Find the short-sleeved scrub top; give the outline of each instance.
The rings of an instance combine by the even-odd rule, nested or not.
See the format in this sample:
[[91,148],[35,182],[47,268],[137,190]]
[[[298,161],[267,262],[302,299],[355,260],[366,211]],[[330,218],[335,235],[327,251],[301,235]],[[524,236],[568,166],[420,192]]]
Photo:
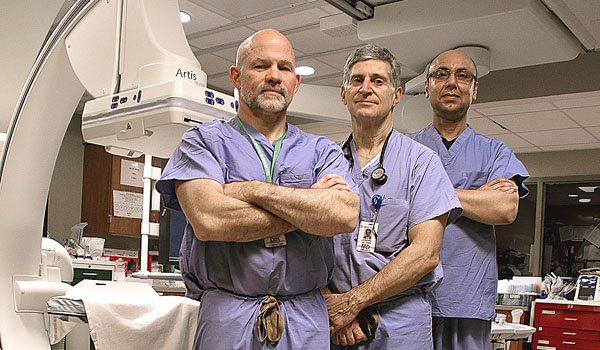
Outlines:
[[[439,287],[430,293],[432,301],[432,312],[434,317],[461,318],[469,318],[489,320],[494,316],[498,277],[496,254],[496,239],[494,226],[477,222],[465,217],[461,217],[446,228],[440,255],[445,277]],[[529,175],[522,163],[517,159],[512,150],[499,140],[486,137],[477,133],[468,126],[448,150],[435,128],[430,125],[424,129],[408,136],[434,150],[439,156],[455,188],[473,190],[496,178],[514,179],[519,188],[519,198],[526,196],[528,191],[523,182]]]
[[[351,235],[334,236],[336,259],[336,266],[331,284],[332,292],[343,293],[373,277],[409,245],[408,230],[416,225],[449,212],[451,221],[462,212],[459,201],[438,156],[430,149],[393,130],[384,153],[383,165],[388,178],[385,184],[377,185],[371,179],[371,173],[378,166],[379,156],[361,169],[354,141],[349,142],[345,148],[347,154],[351,154],[354,160],[354,165],[351,170],[352,176],[359,187],[361,200],[360,221],[371,221],[375,209],[372,202],[372,197],[377,194],[384,197],[375,221],[378,225],[377,234],[374,252],[357,251],[359,228]],[[431,308],[426,292],[436,287],[444,275],[440,265],[436,269],[425,276],[412,287],[400,294],[369,308],[379,314],[380,322],[373,339],[359,344],[351,349],[432,349],[431,318]]]
[[[180,251],[180,265],[188,296],[201,301],[195,349],[271,349],[319,348],[329,343],[328,319],[325,303],[318,289],[326,286],[330,280],[334,264],[333,238],[320,237],[297,230],[286,234],[287,245],[268,249],[263,239],[247,243],[204,241],[197,240],[188,222]],[[197,126],[187,131],[169,161],[156,188],[164,196],[166,207],[181,211],[175,192],[174,180],[211,179],[223,184],[239,181],[259,180],[265,182],[265,173],[259,158],[247,135],[232,119],[229,123],[216,121]],[[326,174],[336,174],[344,178],[353,190],[357,188],[347,172],[348,166],[339,147],[328,139],[304,133],[297,127],[287,124],[287,132],[274,166],[273,183],[287,187],[308,188]],[[267,295],[277,296],[285,324],[285,332],[277,344],[259,343],[254,327],[260,306]],[[245,130],[254,137],[270,164],[273,158],[274,146],[260,132],[244,122]]]

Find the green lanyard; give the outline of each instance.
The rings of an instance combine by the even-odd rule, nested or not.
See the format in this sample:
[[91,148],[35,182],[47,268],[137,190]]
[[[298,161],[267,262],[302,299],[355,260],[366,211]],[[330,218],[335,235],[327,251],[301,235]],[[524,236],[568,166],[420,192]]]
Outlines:
[[255,150],[262,164],[265,175],[265,181],[272,184],[272,175],[274,170],[274,166],[281,149],[283,139],[286,137],[287,132],[287,128],[283,135],[276,141],[275,147],[273,155],[273,158],[270,169],[266,157],[260,148],[253,136],[249,134],[241,121],[236,115],[235,120],[239,127],[248,135]]

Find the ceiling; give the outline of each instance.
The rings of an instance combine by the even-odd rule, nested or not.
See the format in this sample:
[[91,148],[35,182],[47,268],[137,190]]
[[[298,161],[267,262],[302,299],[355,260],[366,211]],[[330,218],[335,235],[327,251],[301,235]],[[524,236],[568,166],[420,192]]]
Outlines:
[[[493,73],[535,67],[551,67],[554,62],[570,61],[585,55],[595,55],[600,49],[600,0],[522,0],[504,1],[482,0],[447,0],[443,9],[437,0],[367,1],[375,7],[374,19],[357,22],[324,0],[222,0],[218,1],[196,0],[179,0],[180,9],[192,15],[192,21],[183,25],[190,46],[207,75],[209,88],[233,94],[227,70],[234,63],[236,50],[243,39],[260,29],[274,28],[286,35],[294,47],[297,65],[309,65],[317,69],[315,74],[301,81],[306,84],[338,89],[341,83],[344,61],[350,52],[368,42],[389,48],[402,64],[402,75],[404,83],[420,75],[429,61],[440,51],[466,45],[484,46],[489,50],[489,62],[485,63]],[[541,96],[534,93],[538,88],[523,81],[523,93],[512,99],[490,99],[472,106],[469,118],[470,126],[484,135],[499,138],[517,152],[532,152],[600,148],[600,88],[581,92],[562,91],[556,94]],[[306,131],[327,136],[336,141],[343,139],[350,129],[349,119],[332,121],[291,114],[290,121]],[[594,60],[592,65],[600,66],[600,60]],[[414,131],[400,125],[401,131]],[[480,85],[488,83],[483,76]]]

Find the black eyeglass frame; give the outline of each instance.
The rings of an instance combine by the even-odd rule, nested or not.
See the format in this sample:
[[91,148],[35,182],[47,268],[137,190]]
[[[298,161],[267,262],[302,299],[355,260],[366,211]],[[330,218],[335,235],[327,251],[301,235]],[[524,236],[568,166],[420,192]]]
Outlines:
[[472,81],[477,82],[477,78],[476,74],[475,74],[470,71],[466,69],[461,69],[454,71],[452,71],[448,69],[443,68],[439,68],[434,71],[428,74],[427,76],[427,80],[428,80],[432,77],[439,71],[445,71],[449,73],[447,78],[445,79],[439,79],[434,77],[434,79],[441,81],[446,81],[451,77],[449,76],[454,75],[456,80],[459,81],[463,81],[456,77],[456,73],[460,72],[463,73],[467,73],[471,74],[471,79],[467,82],[469,83],[474,82]]

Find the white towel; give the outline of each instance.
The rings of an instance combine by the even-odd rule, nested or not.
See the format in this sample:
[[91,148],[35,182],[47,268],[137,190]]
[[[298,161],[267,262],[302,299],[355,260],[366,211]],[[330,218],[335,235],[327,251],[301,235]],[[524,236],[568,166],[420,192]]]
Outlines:
[[90,329],[90,334],[96,350],[112,350],[125,349],[129,350],[168,349],[191,349],[196,331],[199,302],[185,297],[173,296],[159,296],[150,288],[151,292],[130,291],[125,293],[84,293],[80,297],[84,303]]

